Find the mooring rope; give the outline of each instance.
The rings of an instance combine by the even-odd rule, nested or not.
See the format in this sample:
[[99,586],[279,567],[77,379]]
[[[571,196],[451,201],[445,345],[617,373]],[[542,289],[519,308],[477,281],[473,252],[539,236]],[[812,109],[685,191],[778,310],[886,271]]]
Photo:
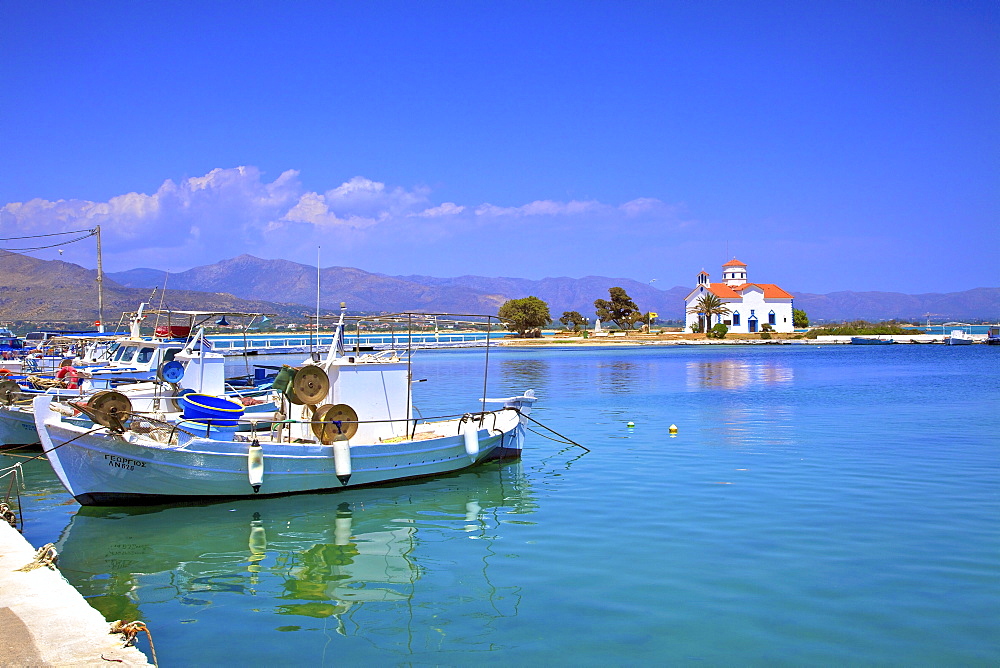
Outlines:
[[48,543],[38,549],[33,560],[24,566],[15,570],[19,572],[29,572],[42,566],[46,566],[55,572],[56,568],[56,563],[59,558],[53,543]]
[[6,502],[0,502],[0,520],[6,521],[12,528],[17,528],[17,516]]
[[[45,456],[47,452],[50,452],[63,446],[67,445],[84,436],[91,434],[104,428],[102,425],[78,435],[71,439],[53,447],[49,450],[41,453],[32,457],[28,457],[25,461],[29,461],[40,458]],[[27,457],[24,455],[18,455],[12,454],[8,456],[14,456]]]
[[[0,479],[10,476],[11,478],[6,495],[2,503],[0,503],[0,515],[14,528],[19,530],[17,525],[18,517],[22,528],[23,526],[23,507],[21,502],[20,491],[25,487],[23,470],[20,461],[13,465],[0,470]],[[16,492],[17,500],[17,516],[14,516],[13,512],[9,505],[12,493]],[[16,484],[20,479],[20,485]]]
[[[517,412],[519,415],[563,439],[565,443],[579,447],[588,452],[592,451],[591,450],[543,424],[537,420],[524,413],[519,409],[515,407],[509,407],[508,409]],[[532,430],[532,433],[539,433]],[[537,434],[544,437],[546,436],[539,434]]]
[[125,622],[121,619],[111,623],[110,634],[120,634],[124,636],[124,642],[123,647],[127,647],[134,644],[135,638],[140,631],[144,631],[149,641],[154,666],[158,666],[158,662],[150,630],[145,623],[141,621]]

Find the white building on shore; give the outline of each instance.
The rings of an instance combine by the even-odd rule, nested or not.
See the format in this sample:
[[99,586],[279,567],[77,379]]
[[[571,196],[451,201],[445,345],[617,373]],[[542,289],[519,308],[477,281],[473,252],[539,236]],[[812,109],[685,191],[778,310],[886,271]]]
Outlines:
[[691,331],[691,327],[703,318],[699,314],[690,312],[704,294],[710,292],[720,299],[731,312],[727,315],[714,317],[710,326],[720,323],[727,325],[731,333],[752,333],[762,331],[766,323],[776,332],[793,332],[793,296],[775,284],[751,283],[747,280],[747,265],[735,259],[723,264],[723,280],[720,284],[710,282],[708,273],[703,270],[697,275],[697,285],[685,299],[685,331]]

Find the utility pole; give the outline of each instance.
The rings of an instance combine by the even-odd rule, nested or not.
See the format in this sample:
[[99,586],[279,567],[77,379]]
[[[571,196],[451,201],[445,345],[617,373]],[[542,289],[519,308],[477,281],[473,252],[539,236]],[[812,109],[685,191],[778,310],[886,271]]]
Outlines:
[[96,280],[98,288],[98,330],[101,334],[105,332],[104,312],[103,291],[103,273],[102,260],[101,229],[99,224],[93,231],[96,236],[97,252],[97,275]]

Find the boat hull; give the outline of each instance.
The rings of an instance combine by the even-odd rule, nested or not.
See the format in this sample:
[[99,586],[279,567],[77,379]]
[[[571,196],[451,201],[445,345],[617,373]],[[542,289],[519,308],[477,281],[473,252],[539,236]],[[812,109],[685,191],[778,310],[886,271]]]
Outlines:
[[36,444],[40,442],[34,421],[32,413],[5,406],[0,406],[0,450],[20,446]]
[[128,432],[118,435],[101,428],[94,430],[63,422],[49,407],[47,398],[35,401],[35,418],[43,449],[64,486],[81,505],[113,505],[146,504],[181,499],[196,501],[240,497],[271,496],[356,487],[434,475],[460,470],[493,458],[517,456],[523,445],[526,417],[515,411],[499,411],[495,423],[489,416],[478,432],[479,451],[470,456],[456,420],[445,423],[453,435],[396,443],[350,444],[350,475],[338,475],[333,445],[263,442],[263,479],[258,491],[254,491],[250,477],[249,442],[191,438],[176,445],[161,444],[143,435]]

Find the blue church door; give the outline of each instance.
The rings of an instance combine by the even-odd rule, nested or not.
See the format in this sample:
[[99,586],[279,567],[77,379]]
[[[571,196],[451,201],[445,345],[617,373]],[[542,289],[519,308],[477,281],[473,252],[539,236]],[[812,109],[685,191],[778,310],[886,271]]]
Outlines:
[[748,330],[750,333],[754,333],[758,332],[758,321],[756,317],[751,316],[748,320]]

